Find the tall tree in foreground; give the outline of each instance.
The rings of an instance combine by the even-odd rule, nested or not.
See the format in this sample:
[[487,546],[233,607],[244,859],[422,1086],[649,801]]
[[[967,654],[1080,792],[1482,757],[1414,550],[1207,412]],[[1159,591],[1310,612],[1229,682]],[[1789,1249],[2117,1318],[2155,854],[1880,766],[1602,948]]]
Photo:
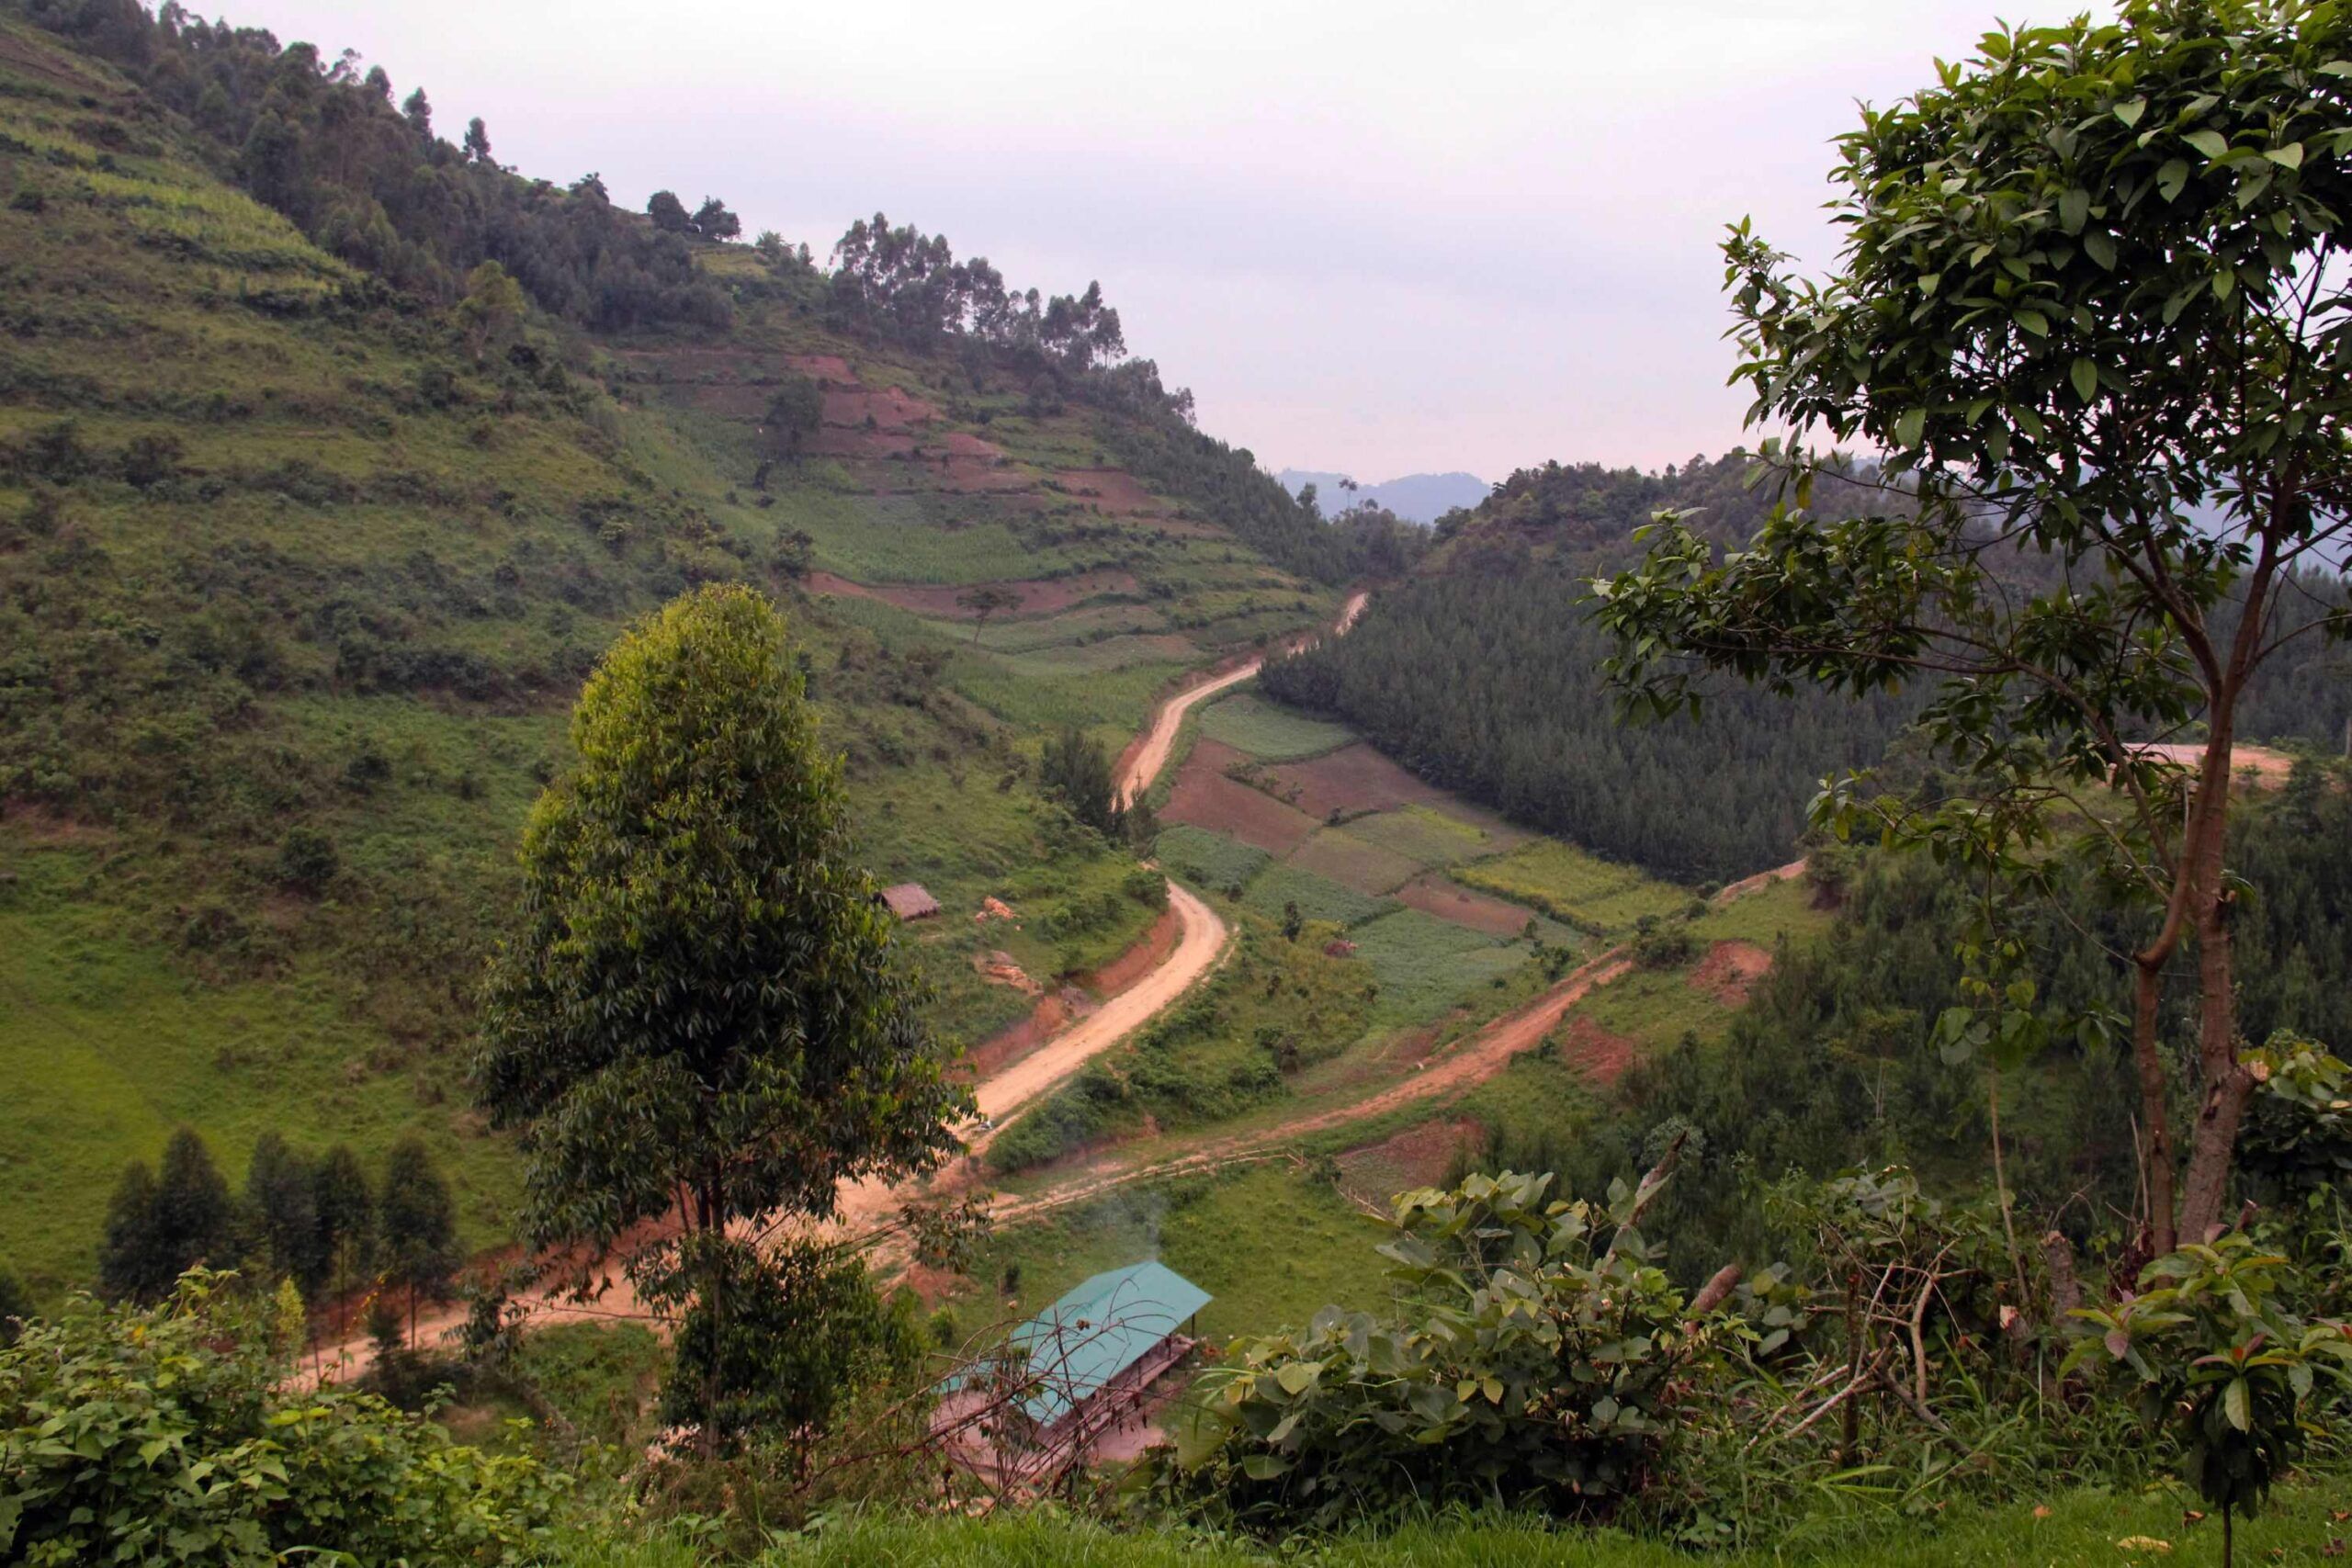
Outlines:
[[[494,955],[485,989],[476,1091],[497,1125],[520,1129],[528,1161],[523,1228],[535,1244],[609,1253],[635,1225],[675,1214],[681,1234],[634,1245],[624,1263],[644,1295],[703,1322],[708,1344],[730,1344],[729,1282],[762,1267],[756,1231],[763,1220],[832,1214],[842,1181],[928,1171],[957,1145],[949,1127],[969,1106],[917,1016],[917,994],[890,951],[891,923],[849,856],[840,762],[821,748],[787,627],[766,601],[741,586],[714,586],[678,601],[623,637],[587,682],[571,727],[580,762],[539,798],[524,833],[524,892],[515,929]],[[722,1447],[738,1370],[723,1355],[704,1359],[666,1407],[700,1424],[707,1450]]]
[[[1723,557],[1669,517],[1641,569],[1596,585],[1604,619],[1623,641],[1613,668],[1640,705],[1662,713],[1697,705],[1697,665],[1792,690],[1802,682],[1858,692],[1933,682],[1923,728],[1970,787],[1937,807],[1875,802],[1880,829],[2011,888],[2033,885],[2053,842],[2090,858],[2146,910],[2144,939],[2129,954],[2151,1243],[2160,1252],[2220,1224],[2252,1078],[2239,1058],[2225,840],[2238,700],[2257,670],[2284,649],[2352,631],[2346,615],[2301,593],[2299,570],[2340,552],[2352,512],[2352,457],[2341,420],[2352,394],[2346,240],[2352,194],[2352,11],[2285,0],[2140,0],[2114,21],[1995,32],[1928,90],[1879,112],[1842,140],[1836,212],[1849,237],[1840,270],[1825,284],[1802,280],[1743,223],[1725,247],[1754,423],[1877,446],[1919,503],[1839,523],[1779,510],[1745,550]],[[2191,942],[2198,964],[2197,1103],[2177,1203],[2168,1059],[2158,1010],[2165,968]],[[1993,991],[1996,1040],[2030,1041],[2040,1026],[2028,994]],[[1816,809],[1840,826],[1864,809],[1849,781]],[[2140,740],[2190,740],[2187,770],[2141,752]]]

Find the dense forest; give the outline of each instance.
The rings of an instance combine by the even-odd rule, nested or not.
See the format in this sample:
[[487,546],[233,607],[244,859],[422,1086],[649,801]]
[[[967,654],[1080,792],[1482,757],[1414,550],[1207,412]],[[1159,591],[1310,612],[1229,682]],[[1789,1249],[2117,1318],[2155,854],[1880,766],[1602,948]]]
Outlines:
[[[1795,1171],[1824,1178],[1849,1167],[1904,1164],[1964,1179],[1987,1168],[1991,1131],[1984,1061],[1947,1057],[1932,1027],[1944,1010],[1962,1004],[1961,950],[1986,891],[1921,856],[1870,855],[1835,894],[1846,900],[1828,940],[1781,953],[1720,1044],[1690,1039],[1630,1072],[1618,1102],[1571,1137],[1506,1136],[1487,1152],[1487,1164],[1510,1168],[1556,1168],[1581,1191],[1599,1192],[1613,1178],[1637,1176],[1676,1130],[1692,1134],[1673,1190],[1663,1199],[1672,1255],[1684,1272],[1702,1276],[1722,1258],[1764,1247],[1767,1220],[1754,1187]],[[2020,1211],[2051,1215],[2080,1241],[2120,1227],[2134,1196],[2132,1066],[2118,1025],[2129,992],[2123,954],[2146,934],[2122,919],[2086,878],[2064,882],[2052,897],[2007,906],[1998,929],[2027,944],[2031,976],[2051,1016],[2085,1021],[2052,1039],[2003,1092],[2007,1171]],[[2304,760],[2278,795],[2245,813],[2234,829],[2231,863],[2253,889],[2235,923],[2243,1032],[2257,1044],[2282,1030],[2333,1044],[2352,1038],[2352,803],[2341,772]],[[2249,1194],[2265,1201],[2288,1175],[2267,1134],[2259,1114],[2244,1156]],[[2165,997],[2166,1018],[2187,1021],[2195,1010],[2195,964],[2175,964]]]
[[[1730,681],[1714,685],[1696,722],[1626,723],[1601,669],[1615,643],[1587,618],[1589,579],[1628,555],[1632,533],[1662,508],[1690,511],[1694,525],[1720,542],[1742,542],[1781,497],[1775,481],[1750,482],[1757,459],[1736,452],[1657,472],[1554,464],[1512,474],[1479,509],[1449,514],[1437,530],[1446,542],[1421,572],[1378,594],[1354,633],[1272,663],[1261,679],[1272,695],[1303,708],[1344,716],[1417,774],[1495,806],[1521,820],[1681,880],[1730,880],[1786,859],[1822,778],[1880,762],[1917,705],[1900,694],[1853,701],[1812,691],[1787,700]],[[2241,709],[2238,732],[2247,739],[2341,744],[2352,712],[2352,655],[2314,638],[2264,671]],[[1812,497],[1816,515],[1839,516],[1902,499],[1859,471],[1853,482],[1821,481]],[[2321,603],[2343,604],[2343,581],[2309,572],[2295,579],[2297,592]],[[2226,604],[2214,620],[2221,636],[2235,624]],[[2045,568],[2023,557],[2015,568],[2026,579]]]
[[[1770,486],[1747,487],[1752,457],[1736,453],[1659,473],[1555,464],[1512,474],[1476,512],[1450,513],[1438,529],[1447,542],[1426,570],[1378,594],[1352,635],[1270,664],[1261,680],[1272,695],[1298,706],[1344,716],[1414,773],[1601,852],[1687,881],[1730,880],[1789,858],[1815,783],[1826,773],[1876,762],[1905,720],[1906,706],[1888,698],[1857,704],[1818,695],[1791,704],[1754,692],[1725,690],[1697,724],[1623,725],[1599,670],[1612,644],[1577,608],[1598,559],[1626,548],[1631,532],[1662,506],[1695,508],[1713,527],[1735,530],[1770,506]],[[1838,487],[1851,502],[1877,493],[1860,484]]]

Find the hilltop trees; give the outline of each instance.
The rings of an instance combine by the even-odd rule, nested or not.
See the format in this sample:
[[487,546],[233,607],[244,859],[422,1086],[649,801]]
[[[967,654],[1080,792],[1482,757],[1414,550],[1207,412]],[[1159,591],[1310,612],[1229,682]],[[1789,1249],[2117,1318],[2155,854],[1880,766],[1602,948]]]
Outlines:
[[671,1391],[670,1408],[700,1425],[707,1451],[731,1444],[740,1392],[760,1375],[758,1358],[730,1355],[733,1283],[766,1267],[743,1230],[786,1215],[830,1216],[842,1181],[928,1170],[956,1145],[949,1126],[970,1103],[944,1076],[944,1055],[924,1030],[869,878],[848,861],[840,763],[821,748],[787,627],[769,604],[743,587],[711,587],[677,602],[623,637],[593,675],[572,717],[579,764],[539,798],[525,831],[520,918],[493,959],[482,998],[484,1042],[473,1066],[478,1097],[499,1126],[519,1129],[528,1159],[523,1228],[535,1244],[610,1249],[639,1224],[675,1213],[681,1233],[634,1247],[626,1266],[650,1299],[689,1311],[704,1342],[720,1348]]
[[[1623,642],[1615,670],[1640,705],[1660,713],[1696,707],[1698,667],[1729,671],[1786,693],[1801,682],[1858,692],[1930,684],[1923,728],[1965,788],[1940,804],[1832,794],[1820,815],[1842,829],[1864,823],[2010,889],[2038,885],[2057,840],[2137,898],[2143,919],[2128,955],[2149,1237],[2160,1253],[2222,1224],[2239,1125],[2255,1085],[2240,1057],[2233,918],[2241,895],[2226,867],[2232,748],[2247,687],[2283,647],[2352,634],[2345,610],[2292,592],[2299,568],[2326,558],[2352,529],[2352,466],[2337,417],[2352,392],[2341,225],[2352,204],[2352,13],[2251,0],[2138,0],[2116,21],[1996,32],[1934,87],[1865,118],[1841,143],[1839,218],[1849,238],[1839,272],[1825,283],[1801,279],[1743,224],[1726,245],[1753,420],[1879,446],[1917,494],[1917,510],[1830,523],[1786,510],[1722,560],[1690,528],[1669,521],[1643,567],[1599,585],[1604,620]],[[2199,979],[2194,1033],[2197,1098],[2177,1202],[2169,1058],[2159,1004],[2166,967],[2192,945]],[[2005,1041],[2027,1044],[2042,1027],[2029,991],[2001,990],[1997,948],[1986,1001]],[[2185,773],[2136,752],[2137,740],[2199,733],[2199,761]],[[2124,807],[2085,814],[2092,795]]]

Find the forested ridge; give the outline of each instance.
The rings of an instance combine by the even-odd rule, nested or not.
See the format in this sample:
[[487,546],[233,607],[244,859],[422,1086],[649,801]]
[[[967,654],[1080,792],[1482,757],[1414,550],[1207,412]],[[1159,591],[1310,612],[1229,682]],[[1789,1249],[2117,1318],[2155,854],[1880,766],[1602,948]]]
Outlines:
[[[1805,825],[1807,805],[1824,778],[1879,763],[1918,706],[1917,690],[1852,698],[1804,689],[1785,697],[1725,678],[1710,683],[1696,719],[1659,724],[1625,713],[1603,670],[1618,643],[1590,620],[1591,581],[1638,548],[1633,536],[1660,510],[1682,512],[1703,536],[1736,548],[1788,494],[1753,455],[1736,452],[1657,471],[1553,464],[1515,473],[1477,508],[1440,523],[1441,546],[1417,573],[1376,594],[1354,633],[1272,662],[1261,679],[1268,693],[1296,706],[1345,717],[1410,770],[1541,828],[1685,881],[1730,880],[1787,859]],[[2264,671],[2238,712],[2241,738],[2341,747],[2352,711],[2352,655],[2314,637]],[[1815,479],[1813,511],[1826,519],[1905,502],[1860,470],[1847,482],[1834,470]],[[2323,605],[2346,602],[2343,580],[2315,570],[2295,577],[2296,592]],[[2008,568],[2024,583],[2045,578],[2050,569],[2031,556],[2017,556]],[[2216,636],[2227,638],[2236,617],[2227,603],[2215,615]]]

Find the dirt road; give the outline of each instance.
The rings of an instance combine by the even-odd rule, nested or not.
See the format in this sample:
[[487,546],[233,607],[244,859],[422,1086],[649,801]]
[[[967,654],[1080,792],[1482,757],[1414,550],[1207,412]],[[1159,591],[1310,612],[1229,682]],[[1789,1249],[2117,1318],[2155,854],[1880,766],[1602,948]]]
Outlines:
[[[1203,702],[1254,677],[1263,666],[1262,657],[1177,692],[1160,705],[1140,746],[1130,758],[1119,781],[1120,805],[1128,806],[1147,792],[1167,764],[1187,713]],[[1360,591],[1346,600],[1331,635],[1343,636],[1353,626],[1368,602],[1369,592]]]
[[1076,1173],[1068,1183],[997,1207],[993,1218],[1001,1224],[1079,1202],[1128,1183],[1211,1169],[1281,1151],[1315,1134],[1369,1120],[1418,1102],[1469,1089],[1498,1074],[1514,1056],[1539,1044],[1572,1007],[1595,989],[1615,981],[1634,966],[1614,948],[1590,961],[1526,1007],[1494,1021],[1451,1055],[1427,1062],[1417,1072],[1364,1099],[1306,1114],[1268,1129],[1214,1142],[1176,1158],[1148,1165],[1103,1165]]

